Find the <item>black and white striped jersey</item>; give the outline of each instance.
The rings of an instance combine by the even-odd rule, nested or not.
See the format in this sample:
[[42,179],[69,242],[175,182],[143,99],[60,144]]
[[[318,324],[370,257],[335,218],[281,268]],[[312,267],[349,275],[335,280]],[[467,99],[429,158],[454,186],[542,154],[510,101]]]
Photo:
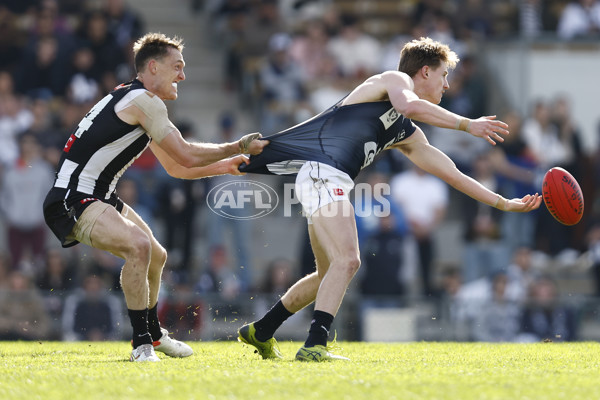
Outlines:
[[70,136],[65,145],[57,170],[54,187],[88,194],[99,199],[108,199],[114,191],[118,180],[125,171],[148,146],[151,139],[142,126],[127,124],[118,117],[117,113],[128,106],[135,97],[144,94],[146,90],[138,79],[119,86],[96,104],[85,116],[79,124],[76,131]]

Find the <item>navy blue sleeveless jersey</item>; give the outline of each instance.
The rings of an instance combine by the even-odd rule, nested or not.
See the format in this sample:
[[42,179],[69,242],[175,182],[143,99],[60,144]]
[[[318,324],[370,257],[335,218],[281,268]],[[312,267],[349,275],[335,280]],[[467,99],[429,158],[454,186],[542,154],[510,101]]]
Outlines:
[[348,174],[354,180],[361,169],[371,164],[379,152],[411,136],[417,128],[410,119],[404,117],[395,110],[390,101],[375,102],[361,103],[342,106],[338,103],[329,109],[298,125],[273,135],[266,137],[270,142],[259,155],[250,157],[250,164],[241,166],[240,171],[249,173],[276,174],[295,174],[306,161],[317,161],[334,167]]

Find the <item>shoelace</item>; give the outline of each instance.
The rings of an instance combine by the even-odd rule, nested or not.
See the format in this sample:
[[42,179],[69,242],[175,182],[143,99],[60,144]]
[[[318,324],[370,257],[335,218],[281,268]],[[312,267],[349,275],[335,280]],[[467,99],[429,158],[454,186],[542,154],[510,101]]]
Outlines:
[[326,348],[328,352],[337,352],[338,350],[342,350],[342,347],[338,345],[336,340],[337,338],[337,332],[335,329],[334,333],[334,337],[332,341],[326,345]]

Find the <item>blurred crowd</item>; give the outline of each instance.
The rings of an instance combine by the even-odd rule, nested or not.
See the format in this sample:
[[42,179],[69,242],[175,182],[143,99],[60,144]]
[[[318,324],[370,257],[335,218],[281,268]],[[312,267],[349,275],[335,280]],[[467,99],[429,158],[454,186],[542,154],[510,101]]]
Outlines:
[[[359,321],[373,308],[404,308],[419,303],[433,305],[431,316],[445,333],[432,339],[503,341],[576,340],[583,308],[575,299],[600,296],[600,192],[600,155],[585,150],[567,95],[531,100],[530,110],[515,110],[508,103],[499,111],[489,109],[492,85],[477,52],[487,39],[598,40],[600,31],[600,1],[493,0],[328,1],[308,0],[211,0],[189,2],[191,10],[203,15],[215,51],[222,56],[223,90],[236,95],[239,110],[256,120],[255,128],[267,136],[304,120],[334,104],[368,76],[397,67],[399,51],[412,38],[426,36],[447,43],[461,57],[441,106],[472,119],[496,111],[512,132],[504,143],[493,148],[481,140],[425,125],[421,126],[432,144],[449,154],[461,170],[509,199],[540,191],[542,175],[549,167],[560,166],[571,172],[582,186],[587,205],[582,222],[572,228],[558,224],[544,207],[527,215],[502,213],[477,203],[407,163],[398,152],[384,152],[357,181],[389,185],[390,215],[382,218],[357,217],[363,263],[350,294],[359,298],[354,317]],[[2,237],[0,260],[0,339],[106,340],[120,338],[123,306],[119,287],[120,259],[81,245],[68,250],[61,249],[44,224],[41,207],[66,139],[92,105],[118,84],[134,78],[130,47],[146,31],[145,20],[123,0],[13,0],[0,3],[0,202]],[[261,293],[261,308],[283,293],[295,280],[315,267],[306,236],[297,245],[301,256],[296,260],[277,258],[264,266],[255,265],[249,226],[206,212],[206,194],[229,176],[195,181],[179,181],[169,178],[150,153],[144,153],[125,174],[117,189],[118,195],[148,222],[170,254],[159,315],[164,324],[190,339],[202,339],[203,321],[231,318],[258,311],[243,305],[243,300]],[[222,141],[236,140],[240,134],[236,114],[224,112],[211,128]],[[460,262],[442,263],[444,247],[459,245]],[[174,121],[185,137],[198,137],[195,126],[186,121]],[[574,276],[585,278],[569,285]],[[299,216],[292,223],[305,224]]]

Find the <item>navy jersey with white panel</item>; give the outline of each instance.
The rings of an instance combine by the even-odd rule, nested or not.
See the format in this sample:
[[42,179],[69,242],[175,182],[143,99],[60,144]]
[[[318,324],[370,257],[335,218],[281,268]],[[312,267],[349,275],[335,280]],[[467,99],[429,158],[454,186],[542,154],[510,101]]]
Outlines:
[[334,167],[348,174],[354,180],[361,169],[371,164],[379,152],[411,136],[417,128],[411,120],[398,113],[389,101],[380,101],[339,106],[339,103],[311,119],[291,128],[264,138],[269,140],[270,144],[264,148],[262,154],[250,157],[250,164],[240,166],[242,172],[269,174],[295,174],[306,161],[317,161]]

